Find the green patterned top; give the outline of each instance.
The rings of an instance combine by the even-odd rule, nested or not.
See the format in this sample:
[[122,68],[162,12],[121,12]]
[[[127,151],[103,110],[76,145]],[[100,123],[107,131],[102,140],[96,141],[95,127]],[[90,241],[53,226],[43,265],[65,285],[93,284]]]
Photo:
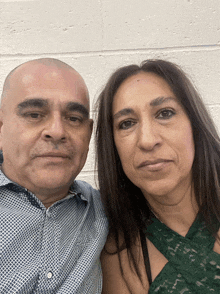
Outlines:
[[152,222],[147,228],[147,237],[163,255],[167,258],[168,262],[150,286],[149,294],[155,293],[160,294],[170,293],[177,294],[195,294],[220,293],[220,255],[213,251],[215,240],[210,234],[204,223],[197,218],[189,230],[186,236],[184,237],[173,231],[164,224],[160,222],[157,218],[153,217]]

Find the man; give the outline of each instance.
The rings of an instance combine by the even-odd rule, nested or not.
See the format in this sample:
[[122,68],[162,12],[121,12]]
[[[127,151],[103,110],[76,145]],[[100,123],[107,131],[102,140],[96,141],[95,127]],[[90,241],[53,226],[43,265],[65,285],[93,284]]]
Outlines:
[[89,185],[83,182],[74,180],[81,170],[86,160],[93,122],[89,117],[89,95],[85,84],[81,76],[70,66],[58,60],[46,58],[27,62],[14,69],[7,77],[3,89],[0,114],[0,147],[3,153],[3,161],[0,176],[0,293],[41,293],[45,294],[50,293],[68,294],[101,293],[102,279],[99,256],[105,242],[107,231],[107,222],[101,204],[98,192]]

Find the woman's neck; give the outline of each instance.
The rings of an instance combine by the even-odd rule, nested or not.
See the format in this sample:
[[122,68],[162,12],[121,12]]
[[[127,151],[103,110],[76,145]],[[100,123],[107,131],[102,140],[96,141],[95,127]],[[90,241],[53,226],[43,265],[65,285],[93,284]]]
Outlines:
[[185,236],[195,219],[198,212],[198,206],[196,201],[193,187],[190,185],[185,191],[181,191],[182,195],[178,193],[178,197],[175,197],[175,192],[174,195],[169,195],[169,197],[163,196],[161,199],[161,196],[157,197],[148,197],[148,201],[150,205],[152,211],[158,219],[174,231],[183,236]]

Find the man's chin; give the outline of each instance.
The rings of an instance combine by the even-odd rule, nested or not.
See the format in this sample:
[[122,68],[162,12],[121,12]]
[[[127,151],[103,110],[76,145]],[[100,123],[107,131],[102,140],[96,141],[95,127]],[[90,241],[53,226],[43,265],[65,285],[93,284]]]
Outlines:
[[67,191],[73,182],[73,179],[67,175],[60,175],[55,172],[52,174],[48,173],[44,175],[44,174],[32,180],[33,186],[34,188],[35,186],[35,190],[44,190],[49,192],[51,190],[57,191],[65,189],[67,189]]
[[65,167],[43,168],[36,169],[38,168],[27,169],[22,173],[11,173],[9,169],[9,173],[3,171],[8,178],[22,186],[26,188],[35,194],[44,193],[49,195],[57,192],[64,193],[61,191],[69,190],[70,187],[74,180],[74,175],[76,171],[73,171],[70,167],[66,166]]

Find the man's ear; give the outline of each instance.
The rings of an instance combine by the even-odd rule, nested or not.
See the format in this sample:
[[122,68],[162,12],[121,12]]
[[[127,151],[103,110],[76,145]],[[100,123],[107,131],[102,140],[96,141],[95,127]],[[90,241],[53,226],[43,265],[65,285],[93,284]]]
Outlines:
[[3,112],[1,108],[0,111],[0,150],[2,150],[2,133],[3,119]]

